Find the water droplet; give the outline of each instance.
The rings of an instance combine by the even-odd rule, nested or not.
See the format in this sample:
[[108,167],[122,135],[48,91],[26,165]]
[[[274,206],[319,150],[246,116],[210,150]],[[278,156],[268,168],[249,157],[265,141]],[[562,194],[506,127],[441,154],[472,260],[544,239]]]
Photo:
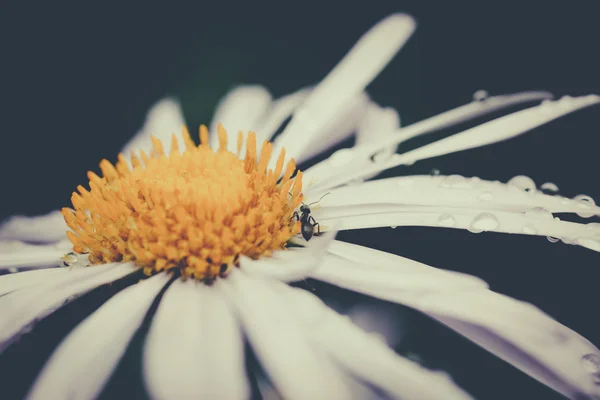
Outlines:
[[481,201],[489,201],[493,200],[495,196],[490,192],[486,191],[486,192],[481,193],[478,198]]
[[599,355],[590,353],[585,355],[581,358],[581,362],[583,369],[592,374],[599,374],[600,372],[600,357]]
[[[577,207],[586,210],[591,210],[594,205],[595,207],[595,202],[592,197],[587,195],[581,194],[574,197],[573,199],[576,203]],[[589,218],[595,215],[593,212],[589,213],[581,212],[576,214],[583,218]]]
[[473,101],[478,102],[486,100],[489,96],[489,93],[485,90],[477,90],[473,95]]
[[335,167],[340,167],[345,165],[349,163],[354,159],[354,155],[352,150],[348,149],[340,149],[331,155],[329,159],[330,164]]
[[16,267],[10,267],[9,269],[8,267],[8,272],[11,273],[16,273],[18,272],[18,268]]
[[600,252],[600,241],[590,238],[579,238],[576,242],[582,246],[595,251]]
[[395,229],[398,227],[396,226],[390,226],[391,229]]
[[442,182],[440,185],[441,187],[464,188],[468,188],[472,186],[472,181],[471,181],[464,177],[460,175],[455,174],[453,175],[447,176]]
[[372,162],[377,163],[381,162],[389,158],[389,154],[384,150],[380,151],[371,156],[370,158]]
[[531,235],[533,235],[537,234],[537,230],[531,225],[525,225],[522,229],[523,233]]
[[508,185],[514,186],[524,191],[532,193],[536,191],[536,185],[534,181],[530,177],[523,175],[519,175],[512,178],[508,181]]
[[547,183],[543,183],[540,187],[540,189],[555,193],[559,191],[559,189],[557,185],[551,182],[545,182]]
[[553,237],[551,236],[547,236],[547,240],[552,243],[556,243],[560,241],[560,238]]
[[438,226],[443,227],[455,227],[456,225],[456,221],[452,215],[448,214],[442,214],[438,219],[437,224]]
[[432,169],[430,173],[432,176],[436,176],[440,175],[440,170],[435,168],[433,169]]
[[528,209],[525,213],[526,216],[542,219],[552,219],[553,217],[552,213],[545,209],[546,208],[538,207],[533,207],[535,208]]
[[496,217],[490,213],[481,213],[472,222],[470,231],[477,233],[477,232],[494,230],[498,228],[500,224]]

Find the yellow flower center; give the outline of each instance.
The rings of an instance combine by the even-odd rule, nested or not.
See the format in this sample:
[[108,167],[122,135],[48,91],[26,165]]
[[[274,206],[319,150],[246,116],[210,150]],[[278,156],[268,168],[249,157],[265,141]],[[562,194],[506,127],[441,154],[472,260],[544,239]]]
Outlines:
[[227,150],[227,134],[221,125],[218,130],[220,148],[214,153],[208,146],[208,132],[205,126],[200,126],[200,145],[196,146],[184,126],[183,133],[186,150],[179,152],[177,138],[173,133],[170,153],[165,155],[161,141],[153,137],[153,148],[149,156],[140,150],[139,157],[132,153],[130,163],[121,153],[115,166],[103,159],[100,164],[103,177],[88,171],[90,191],[79,185],[71,199],[74,209],[63,208],[62,213],[73,232],[66,232],[76,253],[88,253],[91,264],[134,261],[148,275],[161,271],[178,269],[184,276],[212,282],[217,276],[225,276],[232,265],[239,266],[240,255],[256,258],[269,255],[275,250],[284,249],[291,236],[299,232],[299,223],[292,217],[294,210],[302,201],[302,174],[299,170],[294,179],[295,163],[292,158],[283,171],[285,151],[280,152],[274,171],[266,168],[271,156],[272,144],[264,141],[259,160],[256,153],[256,135],[252,132],[248,133],[245,159],[239,158],[243,141],[242,131],[238,134],[237,155]]

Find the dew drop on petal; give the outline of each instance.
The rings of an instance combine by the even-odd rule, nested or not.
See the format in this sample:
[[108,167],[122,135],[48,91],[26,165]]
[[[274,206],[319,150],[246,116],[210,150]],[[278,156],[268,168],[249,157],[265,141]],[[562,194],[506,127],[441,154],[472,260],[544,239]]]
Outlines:
[[551,182],[545,182],[547,183],[543,183],[540,187],[540,189],[555,193],[559,191],[559,189],[557,185]]
[[395,229],[398,227],[396,226],[390,226],[391,229]]
[[[592,197],[582,194],[574,197],[573,199],[576,203],[578,208],[586,210],[590,210],[595,204],[595,202]],[[589,218],[595,215],[594,212],[590,213],[580,212],[582,213],[577,213],[577,215],[583,218]]]
[[438,219],[437,224],[438,226],[443,227],[455,227],[456,225],[456,221],[452,215],[448,214],[442,214]]
[[524,175],[519,175],[512,178],[508,181],[508,185],[516,187],[524,191],[533,193],[535,192],[536,186],[535,182],[529,177]]
[[340,149],[334,153],[330,156],[329,161],[330,165],[336,167],[340,167],[346,165],[354,159],[354,155],[351,149]]
[[524,225],[522,229],[523,233],[530,235],[534,235],[537,234],[537,230],[531,225]]
[[590,238],[579,238],[577,241],[578,244],[582,246],[595,251],[600,252],[600,241]]
[[380,151],[371,156],[371,161],[375,163],[379,163],[385,161],[389,156],[386,152],[385,150],[381,151]]
[[18,272],[18,268],[16,267],[10,267],[9,269],[8,267],[8,272],[11,273],[16,273]]
[[485,100],[489,97],[489,93],[485,90],[477,90],[473,95],[473,101],[478,102],[484,101]]
[[436,168],[432,169],[430,173],[432,176],[436,176],[440,175],[440,170]]
[[547,236],[547,240],[552,243],[556,243],[560,241],[560,238],[553,237],[551,236]]
[[478,198],[481,201],[490,201],[494,199],[494,195],[490,192],[486,191],[482,193],[481,193]]
[[493,214],[489,213],[481,213],[472,222],[470,231],[474,232],[489,231],[497,229],[499,226],[499,222]]
[[553,217],[552,213],[546,209],[542,207],[534,207],[532,208],[527,210],[525,213],[526,216],[542,219],[552,219]]

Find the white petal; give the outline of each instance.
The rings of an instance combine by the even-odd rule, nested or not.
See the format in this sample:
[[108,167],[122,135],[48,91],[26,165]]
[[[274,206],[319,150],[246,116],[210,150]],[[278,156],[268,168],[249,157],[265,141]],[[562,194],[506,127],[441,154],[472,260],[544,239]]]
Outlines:
[[[362,229],[367,228],[393,226],[421,226],[438,227],[469,230],[474,233],[487,232],[500,232],[504,233],[536,235],[559,238],[570,244],[577,244],[592,250],[600,252],[600,231],[596,226],[557,220],[524,213],[518,213],[502,211],[495,211],[491,212],[474,209],[461,209],[450,207],[431,207],[382,205],[369,205],[365,206],[355,206],[343,211],[350,215],[341,217],[329,218],[315,217],[323,227],[334,225],[340,230]],[[401,207],[401,211],[396,210]]]
[[403,154],[394,161],[395,165],[410,163],[420,160],[487,145],[512,138],[560,117],[586,107],[600,103],[600,96],[593,95],[573,98],[567,96],[558,101],[547,101],[538,106],[513,113],[433,143]]
[[[251,275],[255,275],[272,278],[288,282],[297,281],[305,278],[310,275],[310,271],[316,268],[324,255],[327,247],[333,240],[338,232],[334,231],[329,231],[321,234],[319,237],[313,237],[310,242],[303,242],[304,248],[292,248],[274,252],[272,257],[267,257],[255,260],[245,257],[241,257],[240,264],[245,273]],[[304,240],[297,239],[300,242]]]
[[60,277],[69,272],[69,268],[64,267],[62,268],[52,268],[15,273],[8,275],[4,275],[0,276],[0,296],[31,286],[48,282],[49,279],[53,279],[56,277]]
[[[372,103],[364,91],[352,97],[333,114],[330,119],[324,121],[317,127],[315,127],[314,135],[311,136],[311,142],[307,142],[307,146],[301,151],[296,146],[295,142],[296,138],[289,134],[282,133],[282,137],[277,143],[277,149],[283,147],[293,155],[298,163],[305,161],[338,144],[354,133],[369,107]],[[275,167],[275,157],[271,162],[271,167]],[[298,110],[301,114],[302,109]]]
[[139,327],[155,298],[168,281],[169,275],[159,274],[125,289],[113,296],[96,311],[76,327],[61,343],[44,366],[27,397],[29,399],[92,399],[97,397],[125,352],[128,344]]
[[[375,204],[391,204],[421,206],[434,208],[441,207],[451,207],[482,210],[522,212],[527,212],[542,214],[543,210],[533,210],[538,207],[552,213],[581,213],[600,214],[600,207],[587,203],[575,201],[537,191],[527,192],[511,184],[483,180],[479,178],[468,178],[457,175],[449,176],[411,176],[382,179],[334,189],[318,203],[320,208],[315,209],[315,214],[324,217],[334,217],[344,215],[342,207]],[[318,200],[321,194],[313,192],[304,199],[308,203]],[[399,212],[402,208],[396,208]]]
[[387,64],[413,33],[416,24],[412,17],[404,14],[394,14],[384,19],[361,37],[357,43],[350,51],[313,91],[303,105],[294,113],[294,117],[284,131],[276,141],[275,150],[284,145],[287,151],[293,155],[302,154],[315,142],[318,134],[322,133],[321,127],[326,124],[341,110],[372,81]]
[[65,238],[65,234],[68,228],[60,211],[54,211],[47,214],[33,217],[19,216],[12,216],[0,225],[0,240],[22,240],[36,242],[55,242]]
[[304,102],[313,89],[312,87],[306,87],[295,92],[276,99],[261,120],[257,129],[257,143],[262,143],[265,139],[270,140],[284,121],[293,114],[294,110]]
[[33,245],[20,242],[18,244],[14,243],[9,247],[13,248],[8,252],[4,251],[0,252],[0,270],[11,268],[18,268],[31,267],[36,268],[53,267],[63,265],[62,258],[66,252],[64,248],[59,248],[55,245]]
[[[469,288],[448,284],[446,289],[433,287],[428,291],[399,290],[391,284],[371,278],[373,267],[380,260],[397,258],[400,265],[405,259],[390,254],[381,258],[370,249],[345,243],[343,248],[350,251],[338,252],[338,258],[347,257],[346,261],[354,266],[360,261],[373,257],[369,264],[362,264],[362,275],[355,271],[351,274],[346,273],[337,259],[330,263],[327,256],[314,274],[315,278],[361,293],[389,301],[401,303],[426,313],[475,341],[486,349],[537,379],[569,397],[580,391],[589,394],[598,393],[599,388],[593,384],[593,375],[582,367],[582,357],[589,354],[600,356],[600,351],[578,334],[553,320],[534,306],[514,300],[482,288]],[[398,287],[405,286],[402,282],[408,276],[399,270],[396,279]]]
[[273,281],[252,278],[240,271],[234,270],[227,279],[219,282],[219,286],[224,293],[234,304],[247,336],[257,356],[274,385],[285,399],[346,399],[353,398],[353,386],[349,377],[320,352],[316,350],[308,341],[296,318],[286,309],[285,304],[272,286]]
[[540,310],[530,305],[490,291],[431,295],[421,300],[417,308],[430,315],[521,370],[570,398],[579,398],[577,394],[600,395],[600,388],[594,382],[594,376],[584,368],[583,357],[590,354],[600,358],[600,350],[580,335],[550,318]]
[[[258,85],[239,86],[229,92],[218,105],[210,127],[211,136],[210,141],[211,148],[216,149],[219,147],[219,141],[217,133],[217,127],[220,122],[228,133],[228,150],[236,154],[237,148],[237,136],[240,129],[245,135],[249,131],[256,131],[259,127],[260,120],[270,108],[272,100],[271,96],[267,89]],[[262,146],[262,141],[258,140],[258,147]]]
[[[399,155],[395,155],[385,162],[379,163],[372,158],[378,151],[389,146],[393,137],[384,142],[351,149],[343,149],[343,153],[335,154],[328,160],[316,165],[305,173],[305,179],[316,181],[311,190],[325,190],[347,182],[362,178],[402,164],[409,165],[419,160],[429,158],[499,142],[519,135],[569,113],[596,104],[600,101],[600,96],[591,95],[553,102],[546,101],[539,106],[533,107],[504,116],[433,143]],[[400,135],[396,139],[397,144],[405,139],[400,130]],[[410,126],[403,130],[411,130]],[[409,136],[414,134],[408,131]]]
[[[477,278],[462,274],[440,270],[436,271],[423,268],[424,272],[403,272],[403,266],[400,262],[397,269],[385,268],[374,263],[372,269],[367,269],[364,264],[359,264],[338,256],[328,255],[312,275],[313,278],[327,282],[346,288],[351,288],[359,284],[363,291],[373,295],[373,293],[386,292],[394,293],[394,299],[404,299],[408,301],[416,296],[420,296],[430,292],[466,290],[487,286]],[[410,265],[408,270],[413,269]]]
[[[392,136],[397,132],[400,126],[400,119],[398,113],[395,109],[388,107],[384,108],[372,102],[369,108],[358,125],[356,140],[356,146],[363,146],[370,143],[378,142],[382,139]],[[377,162],[383,162],[396,152],[397,143],[379,151],[376,156]],[[364,179],[369,179],[373,176],[365,176]]]
[[[371,332],[379,337],[387,343],[390,347],[395,348],[401,343],[405,336],[406,332],[405,322],[402,318],[398,318],[399,314],[398,309],[396,305],[371,299],[361,300],[348,308],[343,313],[350,317],[353,323],[366,332]],[[331,307],[335,310],[339,312],[335,307]]]
[[142,129],[125,145],[121,151],[124,155],[128,157],[132,151],[138,152],[139,150],[143,150],[148,154],[152,148],[151,135],[162,141],[165,152],[170,152],[172,134],[175,133],[179,141],[179,148],[184,150],[185,146],[180,134],[185,122],[179,103],[175,100],[170,98],[165,98],[156,103],[149,111]]
[[3,317],[0,321],[0,351],[10,344],[13,339],[21,332],[27,329],[32,323],[45,317],[75,297],[85,293],[97,287],[123,277],[137,270],[132,264],[109,264],[100,266],[73,268],[67,273],[50,280],[46,283],[33,286],[0,297],[0,307],[3,311]]
[[344,318],[327,307],[315,296],[303,290],[282,287],[277,290],[281,297],[291,308],[294,315],[301,319],[303,329],[312,341],[350,372],[364,381],[381,389],[394,398],[421,400],[432,399],[470,399],[469,395],[456,386],[444,373],[430,371],[413,362],[399,356],[375,336],[367,334],[354,325],[348,318]]
[[243,336],[238,323],[223,296],[216,287],[210,287],[192,280],[185,281],[177,280],[166,291],[155,315],[146,341],[144,353],[144,380],[151,398],[156,399],[248,399],[249,389],[245,371]]

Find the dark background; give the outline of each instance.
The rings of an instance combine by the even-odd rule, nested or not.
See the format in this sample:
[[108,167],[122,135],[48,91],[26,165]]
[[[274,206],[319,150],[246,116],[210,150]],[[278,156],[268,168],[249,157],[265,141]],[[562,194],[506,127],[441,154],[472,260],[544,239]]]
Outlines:
[[[209,122],[216,103],[228,90],[241,83],[261,83],[277,97],[321,80],[366,29],[391,12],[406,11],[418,19],[417,33],[368,90],[377,103],[397,108],[405,125],[468,102],[477,89],[487,89],[492,95],[531,89],[549,90],[557,95],[600,93],[599,26],[594,1],[565,2],[487,3],[372,1],[356,6],[345,2],[248,4],[199,2],[194,6],[159,5],[80,6],[3,4],[0,9],[0,84],[2,133],[0,219],[12,214],[40,214],[68,205],[71,191],[86,180],[85,173],[105,157],[114,160],[115,153],[141,125],[148,107],[167,94],[180,98],[190,127]],[[547,242],[544,238],[487,233],[478,235],[449,229],[390,228],[340,234],[340,238],[410,257],[437,267],[472,273],[486,279],[494,290],[531,302],[600,346],[598,303],[599,255],[583,248]],[[411,169],[398,169],[386,174],[430,173],[435,167],[443,174],[459,174],[505,181],[518,174],[530,175],[539,184],[548,181],[556,183],[565,197],[584,193],[600,200],[597,157],[600,110],[595,107],[572,114],[509,142],[416,163]],[[397,351],[418,356],[426,366],[447,370],[461,386],[479,399],[549,399],[561,397],[450,331],[412,311],[397,306],[406,321],[407,336]],[[1,386],[9,398],[19,398],[59,339],[120,286],[97,290],[56,313],[0,358],[0,376],[11,379]],[[139,394],[139,350],[134,343],[105,394],[109,396],[127,388],[129,395]],[[338,297],[349,304],[361,299],[315,282],[316,293]],[[454,133],[464,126],[440,134]]]

